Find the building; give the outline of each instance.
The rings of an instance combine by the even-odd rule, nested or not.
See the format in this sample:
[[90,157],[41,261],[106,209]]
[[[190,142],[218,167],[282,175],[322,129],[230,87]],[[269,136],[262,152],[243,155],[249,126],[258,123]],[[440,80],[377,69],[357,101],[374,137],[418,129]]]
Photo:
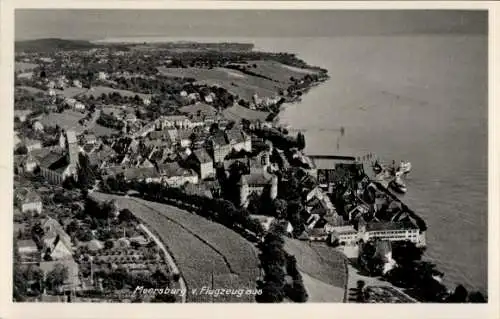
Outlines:
[[259,196],[263,195],[265,190],[267,189],[269,193],[268,194],[271,200],[275,199],[277,195],[278,189],[278,179],[276,175],[266,174],[265,175],[265,171],[260,173],[253,173],[246,175],[242,175],[239,182],[240,196],[240,205],[243,207],[247,207],[249,203],[249,198],[251,194],[255,194]]
[[179,187],[185,185],[186,183],[197,184],[199,181],[198,175],[193,171],[182,168],[177,162],[158,164],[158,170],[161,176],[162,183],[174,187]]
[[243,151],[250,152],[252,151],[251,137],[242,131],[243,130],[232,128],[234,129],[227,130],[225,133],[227,141],[231,146],[232,149],[237,152]]
[[32,112],[31,110],[16,110],[15,109],[14,114],[15,119],[17,119],[21,122],[25,122],[26,121],[28,117]]
[[410,241],[416,244],[416,246],[425,246],[425,233],[421,232],[417,226],[410,222],[370,222],[366,223],[362,219],[358,226],[360,233],[360,238],[366,241],[378,239],[378,240],[397,241]]
[[356,245],[359,239],[358,232],[352,225],[348,225],[346,226],[340,226],[334,227],[334,228],[331,234],[331,241],[332,243],[337,242],[341,245]]
[[32,172],[38,167],[38,163],[34,156],[33,156],[30,154],[28,154],[22,161],[22,165],[21,163],[22,169],[26,172]]
[[43,208],[41,197],[36,193],[32,191],[29,191],[24,198],[21,203],[21,210],[23,213],[26,212],[35,212],[39,215],[42,211],[42,206]]
[[251,138],[241,130],[237,129],[232,129],[225,132],[219,131],[214,134],[211,138],[210,142],[212,142],[210,146],[213,153],[214,162],[219,163],[223,162],[226,157],[233,151],[238,152],[244,151],[251,152],[252,150]]
[[56,184],[62,184],[65,180],[71,176],[77,179],[77,170],[79,159],[80,148],[77,142],[76,136],[74,131],[68,131],[64,134],[61,134],[60,139],[60,146],[63,146],[62,152],[56,151],[51,151],[40,159],[39,160],[40,173],[51,183]]
[[19,254],[23,256],[29,256],[33,255],[38,254],[38,248],[35,242],[31,239],[27,240],[18,240],[17,245]]
[[232,148],[230,144],[227,141],[225,137],[223,132],[219,131],[220,132],[217,132],[212,136],[210,140],[210,144],[214,161],[216,163],[222,163],[226,157],[231,152]]
[[81,81],[77,80],[73,80],[73,86],[78,88],[82,88],[82,84]]
[[197,164],[197,171],[200,176],[201,180],[205,179],[209,177],[214,177],[215,173],[214,164],[212,159],[205,149],[197,149],[193,151],[192,155],[195,160]]
[[33,124],[33,130],[40,132],[43,132],[44,131],[44,127],[42,123],[39,121],[35,121]]
[[189,128],[191,127],[191,123],[189,119],[184,115],[172,115],[168,116],[163,116],[159,118],[156,122],[160,127],[160,129],[175,128]]
[[34,150],[37,150],[42,148],[42,144],[40,141],[36,140],[26,139],[24,143],[29,153],[30,152]]
[[191,146],[192,141],[191,140],[191,136],[193,132],[193,131],[189,129],[171,129],[167,131],[167,135],[166,137],[168,142],[175,145],[179,145],[184,148]]
[[100,71],[99,73],[98,71],[98,76],[97,76],[99,80],[104,81],[106,80],[108,76],[106,72]]

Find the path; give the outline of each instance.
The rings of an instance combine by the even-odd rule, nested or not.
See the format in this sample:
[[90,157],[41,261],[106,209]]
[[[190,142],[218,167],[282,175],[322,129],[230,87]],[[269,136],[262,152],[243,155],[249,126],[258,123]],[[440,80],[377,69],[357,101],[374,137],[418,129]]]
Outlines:
[[[169,265],[170,268],[174,274],[178,274],[180,275],[179,280],[180,289],[183,291],[187,292],[187,288],[184,279],[181,274],[175,262],[170,254],[164,245],[144,224],[140,224],[139,226],[143,231],[147,233],[149,237],[153,239],[158,246],[163,252],[165,256],[166,260]],[[185,303],[186,301],[186,297],[187,293],[185,293],[181,295],[182,301],[180,302]]]

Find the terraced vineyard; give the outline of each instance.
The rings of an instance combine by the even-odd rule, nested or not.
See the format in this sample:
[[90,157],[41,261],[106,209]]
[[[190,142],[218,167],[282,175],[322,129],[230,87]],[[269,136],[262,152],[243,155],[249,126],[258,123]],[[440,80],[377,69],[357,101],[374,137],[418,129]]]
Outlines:
[[257,251],[249,242],[233,231],[221,225],[190,213],[168,205],[152,202],[136,198],[98,193],[92,193],[93,198],[102,201],[115,200],[120,209],[128,209],[157,234],[170,252],[185,279],[188,290],[187,302],[254,302],[254,296],[244,295],[240,297],[229,295],[214,297],[208,295],[192,294],[192,289],[205,287],[212,287],[213,282],[213,289],[255,289],[257,277],[259,273]]

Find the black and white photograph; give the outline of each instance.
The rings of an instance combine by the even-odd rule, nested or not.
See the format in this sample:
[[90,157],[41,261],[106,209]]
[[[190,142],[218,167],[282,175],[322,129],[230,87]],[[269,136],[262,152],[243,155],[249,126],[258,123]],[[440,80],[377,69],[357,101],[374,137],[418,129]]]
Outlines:
[[13,303],[369,303],[488,303],[488,109],[488,10],[394,10],[146,9],[76,8],[14,9],[13,106],[13,125],[12,168],[12,276],[11,299]]

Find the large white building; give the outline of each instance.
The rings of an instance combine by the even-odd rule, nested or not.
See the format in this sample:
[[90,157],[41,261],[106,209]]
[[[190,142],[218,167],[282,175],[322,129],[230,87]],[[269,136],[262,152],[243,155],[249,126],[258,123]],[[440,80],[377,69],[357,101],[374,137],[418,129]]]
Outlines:
[[363,221],[359,225],[357,230],[352,226],[346,226],[334,227],[331,238],[332,242],[338,240],[340,244],[350,245],[355,244],[361,240],[366,242],[371,240],[394,241],[409,241],[413,243],[418,247],[422,247],[426,245],[425,232],[420,231],[418,227],[411,223],[399,222],[371,222],[367,223]]

